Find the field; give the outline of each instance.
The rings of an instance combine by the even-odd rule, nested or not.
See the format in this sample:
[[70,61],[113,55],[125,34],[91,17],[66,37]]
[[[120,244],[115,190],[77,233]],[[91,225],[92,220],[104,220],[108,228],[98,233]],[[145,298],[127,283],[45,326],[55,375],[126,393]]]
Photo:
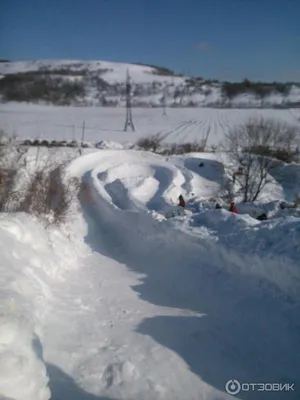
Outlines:
[[85,120],[85,141],[97,142],[102,140],[123,143],[129,142],[134,144],[139,138],[161,133],[165,138],[165,142],[185,142],[207,140],[207,146],[217,145],[231,127],[244,121],[251,117],[260,116],[282,120],[294,124],[300,124],[300,109],[283,110],[267,109],[260,110],[254,109],[224,109],[202,108],[173,108],[167,109],[167,115],[163,117],[162,108],[132,108],[133,120],[136,129],[135,133],[130,131],[124,132],[126,110],[121,108],[73,107],[61,107],[21,104],[2,104],[0,108],[0,128],[9,134],[14,134],[22,138],[57,140],[81,140],[83,123]]

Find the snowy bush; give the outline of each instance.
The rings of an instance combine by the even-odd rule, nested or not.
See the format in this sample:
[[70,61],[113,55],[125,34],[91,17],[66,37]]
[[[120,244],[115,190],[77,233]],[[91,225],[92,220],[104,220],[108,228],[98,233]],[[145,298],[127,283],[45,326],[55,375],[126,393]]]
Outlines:
[[46,226],[53,225],[59,225],[67,221],[72,201],[77,195],[80,187],[80,183],[79,179],[75,178],[64,179],[64,173],[67,162],[55,161],[48,157],[41,165],[36,165],[30,170],[26,163],[22,153],[17,152],[8,165],[7,159],[8,150],[7,148],[0,153],[0,211],[5,212],[25,212],[33,215],[39,218]]
[[230,178],[226,185],[230,188],[230,198],[234,197],[232,192],[234,184],[238,186],[239,192],[243,197],[243,202],[252,202],[256,200],[264,188],[271,182],[270,175],[273,170],[278,166],[275,157],[282,158],[288,157],[291,151],[292,146],[298,134],[298,129],[282,122],[269,119],[250,119],[246,122],[230,130],[225,136],[224,147],[229,157],[231,165],[226,167]]
[[195,142],[178,143],[180,144],[173,143],[169,145],[166,145],[164,149],[159,153],[166,155],[181,155],[191,153],[204,152],[205,148],[205,145],[203,141],[201,142],[193,141]]
[[197,142],[198,141],[181,143],[162,144],[164,136],[157,134],[147,138],[143,138],[137,141],[136,145],[139,148],[146,151],[150,151],[164,155],[180,155],[195,152],[203,152],[205,148],[205,141]]
[[159,149],[161,145],[163,138],[160,134],[156,134],[147,138],[142,138],[137,141],[137,143],[136,143],[139,148],[144,150],[147,151],[157,152]]

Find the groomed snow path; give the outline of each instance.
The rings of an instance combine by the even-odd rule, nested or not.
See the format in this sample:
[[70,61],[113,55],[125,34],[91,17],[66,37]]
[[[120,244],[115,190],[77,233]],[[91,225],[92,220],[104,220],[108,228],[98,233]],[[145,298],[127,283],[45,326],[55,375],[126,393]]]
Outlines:
[[[55,300],[47,318],[46,333],[44,340],[44,355],[50,377],[51,400],[94,400],[105,399],[148,400],[189,400],[212,399],[217,400],[233,398],[225,393],[225,384],[230,379],[249,382],[295,383],[295,392],[242,392],[235,398],[256,400],[273,399],[298,399],[300,388],[299,300],[296,296],[289,298],[260,276],[242,273],[237,266],[242,262],[250,268],[254,262],[250,256],[243,258],[232,249],[226,249],[211,238],[207,230],[195,227],[195,232],[180,230],[174,221],[161,221],[152,213],[147,212],[148,208],[155,210],[166,207],[167,199],[184,189],[195,190],[192,182],[202,183],[208,197],[209,177],[196,176],[194,172],[171,166],[158,156],[134,151],[105,151],[84,156],[74,162],[70,170],[71,175],[82,176],[90,189],[80,196],[85,218],[77,225],[92,253],[82,258],[82,267],[70,272],[66,282],[59,283],[53,290]],[[211,190],[217,190],[215,181]],[[240,217],[239,224],[246,220]]]

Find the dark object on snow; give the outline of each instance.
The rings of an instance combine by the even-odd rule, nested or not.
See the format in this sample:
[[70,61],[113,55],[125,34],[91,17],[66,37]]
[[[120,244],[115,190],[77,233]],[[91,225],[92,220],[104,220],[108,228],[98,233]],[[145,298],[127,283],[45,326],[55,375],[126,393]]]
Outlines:
[[234,213],[237,214],[238,214],[238,211],[236,207],[234,202],[231,202],[230,206],[229,211]]
[[283,209],[290,209],[297,208],[297,201],[296,201],[293,203],[289,202],[289,203],[284,201],[280,203],[280,208]]
[[267,214],[265,213],[262,214],[257,217],[257,220],[264,221],[262,220],[267,220]]
[[218,209],[222,209],[221,205],[218,203],[217,203],[215,208]]
[[200,164],[199,162],[199,167],[204,167],[204,163],[202,161]]
[[281,209],[285,209],[286,207],[286,203],[285,202],[281,202],[280,205],[280,206]]
[[182,195],[180,195],[178,199],[179,199],[179,206],[184,207],[185,207],[186,204],[184,199]]

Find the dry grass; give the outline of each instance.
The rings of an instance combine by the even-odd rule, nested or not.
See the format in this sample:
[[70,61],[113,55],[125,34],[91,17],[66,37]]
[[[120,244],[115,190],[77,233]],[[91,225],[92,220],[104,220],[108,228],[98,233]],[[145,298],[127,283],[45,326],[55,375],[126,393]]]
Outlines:
[[161,134],[157,134],[147,138],[143,138],[138,140],[136,144],[140,149],[147,151],[152,151],[152,152],[164,155],[178,155],[195,152],[203,152],[205,149],[205,145],[204,141],[198,142],[197,141],[191,142],[182,143],[162,144],[163,139],[164,141],[164,136],[160,135]]

